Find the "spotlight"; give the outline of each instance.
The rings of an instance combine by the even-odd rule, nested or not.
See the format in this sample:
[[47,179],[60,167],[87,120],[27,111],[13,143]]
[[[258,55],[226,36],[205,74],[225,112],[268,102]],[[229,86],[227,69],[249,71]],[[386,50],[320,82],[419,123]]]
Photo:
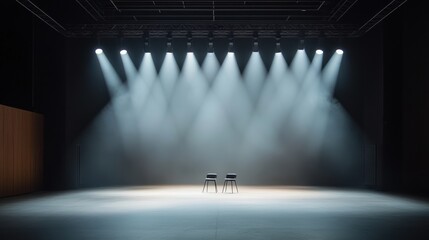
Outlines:
[[230,39],[228,47],[228,53],[233,53],[234,52],[234,48],[233,41],[234,40]]
[[168,38],[167,43],[167,51],[168,53],[172,53],[173,51],[172,47],[172,43],[171,38]]
[[187,45],[187,49],[188,53],[192,53],[193,52],[192,45],[192,39],[190,38],[188,38]]
[[98,55],[103,53],[103,50],[99,48],[98,47],[95,51],[96,54]]
[[325,37],[324,32],[321,32],[318,38],[317,37],[316,54],[320,55],[324,53],[322,49],[325,46],[324,41]]
[[149,42],[147,37],[144,41],[144,52],[149,53],[150,51],[149,46]]
[[210,53],[213,53],[214,52],[213,41],[210,37],[208,45],[208,50],[206,50]]
[[281,48],[280,39],[276,39],[276,51],[275,49],[276,53],[281,53]]
[[340,38],[337,40],[336,47],[337,45],[336,54],[340,55],[344,54],[344,50],[343,52],[342,47],[344,46],[343,44],[343,40],[344,39]]
[[123,55],[127,54],[127,50],[124,49],[120,51],[120,54]]
[[301,39],[298,46],[298,50],[304,50],[305,46],[304,43],[305,45],[304,40],[305,39]]
[[253,52],[258,52],[259,50],[259,46],[258,41],[255,37],[253,44]]

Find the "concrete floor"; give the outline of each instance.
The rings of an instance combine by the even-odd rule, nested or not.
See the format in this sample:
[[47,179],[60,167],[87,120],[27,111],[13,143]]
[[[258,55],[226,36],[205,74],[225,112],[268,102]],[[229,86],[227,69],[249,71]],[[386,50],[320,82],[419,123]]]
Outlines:
[[199,239],[319,239],[323,240],[348,239],[429,239],[429,203],[415,200],[366,191],[313,188],[273,187],[240,187],[240,194],[201,193],[201,186],[158,186],[156,187],[139,187],[115,188],[36,194],[0,199],[0,239],[64,240],[71,239],[101,239],[105,240],[116,239],[124,240],[131,239]]

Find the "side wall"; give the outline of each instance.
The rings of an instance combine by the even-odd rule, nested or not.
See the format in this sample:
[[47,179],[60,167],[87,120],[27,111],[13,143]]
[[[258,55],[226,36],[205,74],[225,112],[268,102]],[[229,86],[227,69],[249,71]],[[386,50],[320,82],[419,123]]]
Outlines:
[[384,129],[385,153],[384,170],[385,174],[384,183],[385,189],[395,191],[424,194],[429,195],[429,137],[429,129],[428,125],[429,117],[429,84],[428,80],[429,76],[428,66],[429,62],[427,55],[429,51],[427,44],[429,40],[429,21],[425,16],[425,6],[423,1],[409,1],[402,9],[385,23],[384,40],[385,63],[384,76]]
[[27,111],[0,105],[0,193],[0,197],[8,196],[32,192],[40,189],[41,185],[43,169],[43,116],[38,114]]

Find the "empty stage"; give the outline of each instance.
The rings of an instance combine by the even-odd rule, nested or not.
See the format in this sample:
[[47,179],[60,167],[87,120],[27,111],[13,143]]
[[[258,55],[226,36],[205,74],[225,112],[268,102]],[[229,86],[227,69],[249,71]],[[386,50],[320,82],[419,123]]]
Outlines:
[[118,239],[122,240],[133,239],[260,239],[360,239],[429,239],[429,204],[421,201],[366,191],[317,188],[271,187],[239,187],[240,194],[201,193],[202,186],[156,186],[152,187],[134,187],[114,188],[39,194],[0,199],[0,239],[63,239]]

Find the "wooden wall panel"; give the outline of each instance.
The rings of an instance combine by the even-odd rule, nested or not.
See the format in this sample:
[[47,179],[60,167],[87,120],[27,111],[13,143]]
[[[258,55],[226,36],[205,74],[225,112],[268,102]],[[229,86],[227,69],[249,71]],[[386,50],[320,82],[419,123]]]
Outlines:
[[13,152],[14,135],[13,131],[14,129],[13,112],[11,108],[5,107],[4,110],[4,142],[5,142],[4,146],[5,156],[4,163],[5,191],[2,195],[12,195],[14,191],[13,190],[14,184],[13,180],[14,160]]
[[43,116],[35,113],[0,105],[0,196],[8,196],[26,193],[38,190],[41,186],[43,163]]
[[22,122],[22,112],[20,111],[13,110],[12,112],[13,118],[12,116],[13,122],[13,132],[14,136],[13,143],[13,161],[14,165],[13,172],[13,191],[18,193],[22,193],[22,182],[23,174],[22,153],[23,149],[22,142],[22,126],[21,128]]
[[43,185],[42,184],[43,177],[44,151],[44,120],[42,115],[35,115],[36,121],[35,119],[36,126],[37,127],[33,128],[35,132],[34,138],[37,140],[33,141],[37,144],[34,147],[34,151],[36,156],[35,160],[36,168],[35,166],[36,173],[35,173],[37,177],[35,183],[37,188],[38,188]]
[[29,112],[24,111],[22,114],[22,128],[21,132],[23,133],[22,137],[22,146],[24,150],[23,152],[22,150],[22,162],[23,166],[22,170],[23,176],[22,180],[23,182],[23,187],[22,191],[25,192],[32,192],[31,179],[33,177],[31,173],[32,163],[33,158],[31,155],[32,152],[34,152],[31,145],[31,138],[32,133],[30,123],[32,114]]

